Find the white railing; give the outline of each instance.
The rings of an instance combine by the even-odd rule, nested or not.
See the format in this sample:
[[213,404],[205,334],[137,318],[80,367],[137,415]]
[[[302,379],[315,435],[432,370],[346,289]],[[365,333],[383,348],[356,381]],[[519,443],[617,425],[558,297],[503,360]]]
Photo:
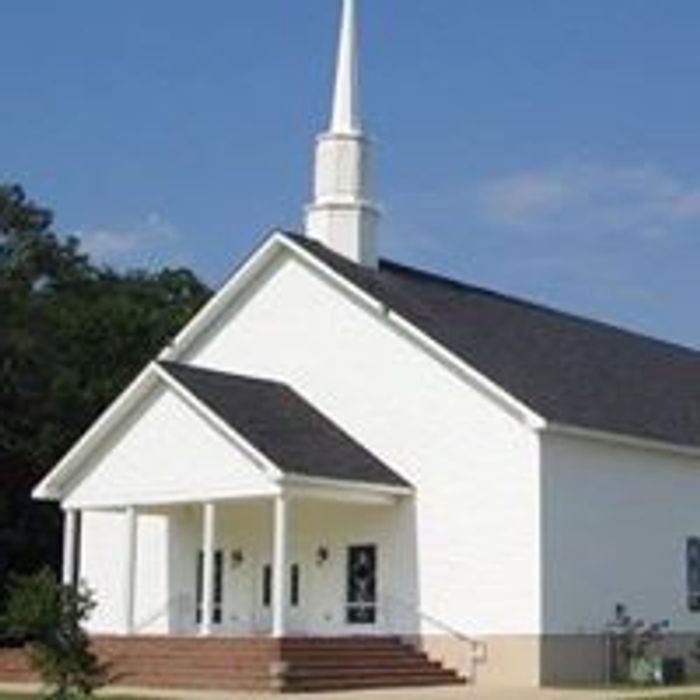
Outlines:
[[417,604],[393,595],[384,595],[381,599],[381,616],[387,631],[412,641],[426,634],[426,629],[448,637],[454,641],[456,648],[461,649],[456,659],[444,659],[448,665],[457,666],[470,682],[475,681],[477,665],[486,661],[487,644],[469,635],[443,620],[419,608]]

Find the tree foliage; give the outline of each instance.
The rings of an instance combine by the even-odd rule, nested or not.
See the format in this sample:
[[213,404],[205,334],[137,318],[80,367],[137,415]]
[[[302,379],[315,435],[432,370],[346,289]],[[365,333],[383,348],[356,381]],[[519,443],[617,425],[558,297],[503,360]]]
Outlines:
[[0,590],[10,570],[30,572],[47,562],[57,564],[60,523],[56,509],[31,503],[30,489],[50,469],[94,419],[136,374],[169,340],[209,295],[208,290],[189,269],[120,272],[94,264],[80,249],[78,240],[61,237],[52,230],[52,213],[29,200],[20,186],[0,184]]
[[88,697],[106,681],[106,669],[91,648],[89,637],[82,626],[95,606],[91,592],[83,587],[79,588],[59,584],[54,573],[47,567],[35,574],[26,576],[12,576],[10,580],[7,608],[3,621],[6,634],[25,643],[31,664],[40,676],[48,692],[48,697],[58,700],[70,700]]

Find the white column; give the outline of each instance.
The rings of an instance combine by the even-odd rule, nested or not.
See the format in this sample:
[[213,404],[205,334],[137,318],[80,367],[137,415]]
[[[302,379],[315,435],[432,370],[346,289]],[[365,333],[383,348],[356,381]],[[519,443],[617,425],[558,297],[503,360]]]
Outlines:
[[63,551],[62,579],[63,585],[74,585],[77,580],[76,561],[78,525],[78,512],[74,509],[67,509],[64,514]]
[[203,555],[202,594],[200,634],[204,636],[210,635],[212,631],[213,603],[214,573],[215,527],[215,504],[206,502],[203,507],[202,547]]
[[273,562],[272,569],[273,573],[272,610],[272,637],[281,638],[285,636],[286,628],[287,582],[287,552],[288,530],[288,503],[285,495],[279,494],[274,498],[273,521]]
[[126,508],[125,536],[126,540],[125,545],[124,590],[124,634],[129,635],[134,633],[135,596],[137,557],[138,555],[137,548],[137,511],[135,507],[131,506]]

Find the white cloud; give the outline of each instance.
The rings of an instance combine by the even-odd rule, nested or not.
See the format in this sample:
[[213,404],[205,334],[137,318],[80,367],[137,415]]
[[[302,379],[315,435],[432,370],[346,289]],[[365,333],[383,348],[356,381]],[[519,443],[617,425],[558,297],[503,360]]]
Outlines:
[[179,248],[181,237],[176,227],[157,212],[151,212],[132,225],[125,227],[100,227],[80,229],[74,232],[75,236],[80,239],[82,248],[96,261],[120,267],[125,266],[157,266],[174,263],[183,257]]
[[522,171],[486,182],[478,189],[477,200],[482,217],[491,224],[511,229],[548,232],[556,229],[564,232],[588,228],[597,232],[632,231],[650,240],[661,238],[671,232],[672,227],[691,222],[700,222],[700,184],[687,182],[651,166],[633,167],[619,167],[590,164],[577,164],[556,168]]

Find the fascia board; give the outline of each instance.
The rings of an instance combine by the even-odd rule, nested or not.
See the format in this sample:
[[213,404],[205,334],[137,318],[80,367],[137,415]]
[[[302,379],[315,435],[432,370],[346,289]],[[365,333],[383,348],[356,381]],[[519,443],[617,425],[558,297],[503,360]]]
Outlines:
[[33,490],[32,497],[38,500],[60,500],[62,496],[62,486],[72,478],[84,460],[130,409],[154,387],[157,380],[154,363],[150,363],[142,371],[119,396],[83,434],[67,453]]
[[284,237],[275,231],[246,258],[241,265],[237,267],[224,285],[184,327],[160,354],[158,359],[170,361],[180,361],[186,352],[232,302],[267,266],[279,250]]
[[595,429],[575,426],[559,423],[548,423],[540,432],[544,435],[548,434],[606,442],[620,446],[672,454],[689,458],[700,459],[700,447],[678,444],[652,439]]
[[398,496],[407,496],[415,494],[415,489],[410,486],[404,486],[360,481],[356,481],[327,478],[293,473],[286,473],[281,482],[285,486],[309,486],[331,488],[336,490],[355,491],[360,490],[376,494]]

